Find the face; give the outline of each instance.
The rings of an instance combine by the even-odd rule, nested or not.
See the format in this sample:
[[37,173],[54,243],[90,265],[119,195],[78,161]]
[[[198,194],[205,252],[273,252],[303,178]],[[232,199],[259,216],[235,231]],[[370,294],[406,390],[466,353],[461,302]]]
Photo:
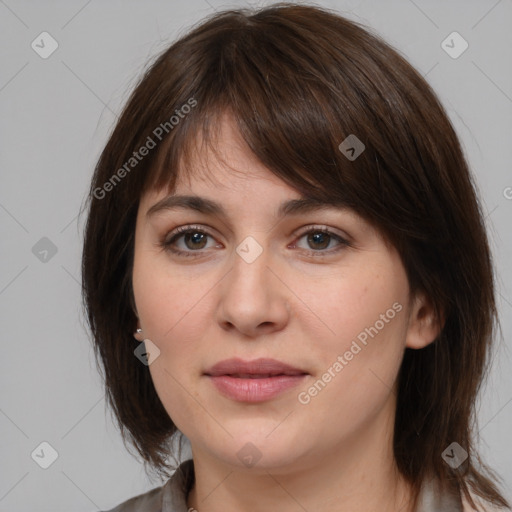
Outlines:
[[[395,405],[393,389],[405,347],[412,340],[411,305],[407,277],[399,256],[370,224],[350,210],[328,207],[279,215],[280,206],[302,196],[258,162],[241,140],[229,118],[224,118],[217,148],[223,158],[198,159],[195,165],[208,171],[208,177],[193,173],[178,183],[173,195],[198,196],[220,204],[222,214],[177,206],[160,209],[148,215],[149,208],[169,196],[166,190],[153,190],[142,197],[137,216],[133,276],[135,302],[143,339],[150,339],[161,353],[148,367],[158,394],[173,423],[189,438],[195,458],[198,454],[244,469],[250,459],[259,459],[258,467],[277,470],[294,465],[308,467],[355,444],[369,431],[386,437],[392,425]],[[217,363],[235,358],[250,365],[245,367],[229,366],[212,370]]]

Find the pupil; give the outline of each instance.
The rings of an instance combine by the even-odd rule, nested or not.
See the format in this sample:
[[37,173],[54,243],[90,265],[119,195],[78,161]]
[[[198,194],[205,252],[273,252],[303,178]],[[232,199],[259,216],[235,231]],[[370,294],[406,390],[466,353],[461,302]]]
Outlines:
[[[195,232],[196,233],[188,233],[185,235],[186,245],[188,246],[188,242],[192,239],[192,245],[194,245],[203,240],[203,238],[206,239],[204,234]],[[197,245],[194,247],[189,247],[190,248],[198,248]],[[200,247],[201,249],[204,245],[204,244]]]
[[[322,246],[318,248],[324,248],[328,246],[329,239],[328,241],[329,236],[328,234],[320,232],[321,233],[316,233],[309,236],[310,240],[313,239],[313,243],[315,244],[320,243],[321,245]],[[323,245],[322,243],[322,239],[325,237]]]

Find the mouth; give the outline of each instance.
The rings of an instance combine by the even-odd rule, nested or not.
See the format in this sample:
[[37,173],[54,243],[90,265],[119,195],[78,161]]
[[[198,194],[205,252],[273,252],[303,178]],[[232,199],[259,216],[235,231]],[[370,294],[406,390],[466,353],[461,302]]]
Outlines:
[[239,402],[263,402],[274,398],[301,383],[308,373],[303,370],[273,359],[263,359],[244,361],[240,359],[231,359],[219,362],[204,373],[223,396]]
[[254,374],[247,373],[243,374],[238,373],[232,374],[222,374],[229,377],[244,379],[263,379],[281,376],[294,376],[301,375],[305,374],[301,372],[296,373],[291,372],[287,373],[276,373]]
[[241,378],[266,378],[284,375],[289,376],[294,376],[308,373],[303,370],[283,362],[274,359],[266,358],[261,358],[247,361],[237,358],[233,358],[218,362],[204,373],[209,376],[219,376],[223,375]]

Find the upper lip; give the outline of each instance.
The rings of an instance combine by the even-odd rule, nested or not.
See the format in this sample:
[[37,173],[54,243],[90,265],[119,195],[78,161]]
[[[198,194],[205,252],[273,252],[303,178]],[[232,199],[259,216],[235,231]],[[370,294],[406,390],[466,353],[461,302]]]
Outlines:
[[218,362],[207,370],[205,374],[209,376],[232,375],[299,375],[306,374],[307,372],[277,360],[268,358],[261,358],[247,361],[237,358],[233,358]]

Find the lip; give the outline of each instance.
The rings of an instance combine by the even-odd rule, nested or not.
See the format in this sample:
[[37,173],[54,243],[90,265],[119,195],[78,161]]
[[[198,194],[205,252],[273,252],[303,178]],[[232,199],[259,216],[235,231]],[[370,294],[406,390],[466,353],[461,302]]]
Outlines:
[[303,370],[274,359],[262,358],[249,361],[235,358],[218,362],[204,373],[215,386],[220,393],[231,399],[242,402],[260,402],[272,399],[287,390],[300,384],[308,374]]

